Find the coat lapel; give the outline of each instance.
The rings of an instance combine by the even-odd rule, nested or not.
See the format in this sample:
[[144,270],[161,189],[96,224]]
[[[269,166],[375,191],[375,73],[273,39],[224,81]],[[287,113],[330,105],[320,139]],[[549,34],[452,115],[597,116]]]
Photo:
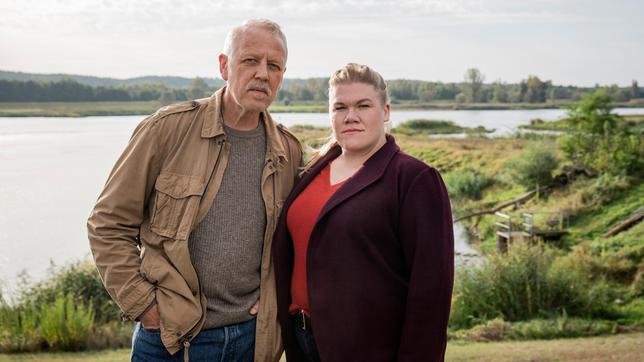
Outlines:
[[[387,135],[387,142],[364,163],[363,167],[359,170],[343,185],[335,192],[325,205],[320,213],[317,220],[318,222],[327,214],[336,207],[359,192],[378,180],[383,176],[389,163],[395,154],[400,150],[396,144],[393,136]],[[330,161],[329,159],[325,164]]]
[[312,181],[324,168],[328,163],[334,159],[339,155],[341,151],[339,147],[334,147],[314,165],[309,169],[296,184],[289,195],[284,204],[283,210],[288,210],[294,201],[300,194]]

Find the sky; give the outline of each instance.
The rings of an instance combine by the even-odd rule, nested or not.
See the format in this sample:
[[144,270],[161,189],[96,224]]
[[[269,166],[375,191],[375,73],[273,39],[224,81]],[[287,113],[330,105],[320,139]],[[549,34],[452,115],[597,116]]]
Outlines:
[[533,75],[560,85],[592,86],[596,84],[628,86],[634,78],[644,85],[644,1],[638,0],[381,0],[240,0],[236,1],[178,0],[0,0],[0,70],[40,73],[66,73],[121,78],[149,75],[174,75],[188,77],[220,77],[217,59],[228,31],[248,18],[268,18],[280,23],[288,39],[289,53],[286,78],[328,77],[334,70],[349,62],[365,63],[378,71],[387,79],[413,79],[448,82],[462,81],[467,68],[477,68],[484,74],[486,82],[500,81],[514,83]]

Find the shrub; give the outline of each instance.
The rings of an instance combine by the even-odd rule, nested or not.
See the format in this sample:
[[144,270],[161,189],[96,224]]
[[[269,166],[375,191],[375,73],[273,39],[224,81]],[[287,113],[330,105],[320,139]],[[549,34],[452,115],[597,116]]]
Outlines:
[[490,184],[490,179],[479,173],[473,170],[467,170],[463,171],[446,173],[445,177],[445,181],[450,197],[457,199],[467,198],[474,199],[480,199],[484,188]]
[[558,165],[555,148],[550,142],[535,142],[526,147],[519,157],[509,160],[505,166],[508,167],[510,175],[520,184],[528,189],[533,188],[538,185],[546,185],[552,182],[552,174]]
[[61,268],[51,267],[48,279],[32,285],[26,273],[20,275],[18,284],[19,292],[15,301],[10,305],[0,298],[0,353],[11,352],[33,352],[45,350],[77,351],[85,349],[118,348],[129,347],[131,339],[132,324],[120,321],[118,309],[104,288],[97,271],[91,262],[85,260]]
[[552,248],[537,245],[533,246],[518,242],[509,247],[507,254],[491,254],[481,266],[460,270],[457,275],[450,324],[454,329],[467,328],[497,318],[502,318],[507,321],[518,321],[547,316],[565,310],[569,315],[583,318],[604,317],[614,317],[611,313],[611,304],[615,294],[611,288],[604,283],[591,284],[585,274],[576,272],[566,265],[554,262],[558,259],[556,253]]
[[0,304],[0,353],[23,352],[29,352],[39,350],[43,343],[38,330],[38,314],[31,310],[21,307],[14,308],[6,304],[2,301]]
[[618,283],[632,286],[633,291],[638,291],[638,274],[644,267],[644,245],[642,241],[644,237],[644,224],[639,224],[629,231],[608,239],[600,238],[596,240],[583,242],[573,247],[571,253],[562,258],[559,262],[567,264],[582,272],[591,280],[607,280]]
[[569,110],[569,120],[574,129],[560,139],[561,147],[567,157],[578,166],[612,174],[632,174],[643,169],[644,163],[644,145],[641,135],[630,135],[618,116],[612,113],[612,99],[601,90],[584,97]]
[[55,350],[75,351],[87,348],[87,339],[88,333],[93,327],[95,316],[91,303],[87,306],[80,304],[75,304],[74,299],[70,293],[66,295],[58,295],[53,304],[43,305],[41,308],[39,317],[40,321],[40,329],[42,337],[51,348]]
[[590,209],[598,208],[612,201],[622,194],[630,185],[629,179],[621,175],[614,175],[606,173],[596,178],[589,186],[582,191],[581,195],[581,201]]
[[617,328],[616,322],[601,320],[592,320],[577,318],[570,318],[564,312],[561,316],[550,319],[533,319],[528,321],[509,323],[499,317],[484,324],[478,325],[466,330],[453,331],[448,334],[450,339],[457,339],[480,342],[508,340],[523,340],[546,339],[581,337],[586,337],[614,333]]
[[71,264],[61,268],[51,267],[48,278],[28,288],[23,289],[19,296],[20,303],[31,308],[38,308],[39,306],[51,304],[55,302],[59,295],[70,295],[73,300],[77,303],[87,304],[91,301],[97,321],[101,323],[111,320],[119,320],[120,311],[105,289],[98,273],[93,264],[87,260],[83,260],[76,263]]

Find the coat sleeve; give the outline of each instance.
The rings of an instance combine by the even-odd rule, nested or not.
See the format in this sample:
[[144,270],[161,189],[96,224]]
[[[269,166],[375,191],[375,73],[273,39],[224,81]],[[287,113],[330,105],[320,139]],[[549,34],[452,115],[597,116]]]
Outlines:
[[427,168],[417,175],[404,194],[400,211],[399,234],[404,251],[409,278],[408,292],[404,322],[398,356],[398,361],[443,361],[447,338],[446,333],[450,310],[453,284],[454,254],[452,217],[450,204],[445,186],[439,173],[434,168]]
[[91,251],[97,267],[107,291],[119,306],[125,318],[134,320],[139,317],[154,300],[154,286],[140,275],[139,230],[144,218],[145,210],[149,198],[160,170],[159,152],[158,125],[157,120],[151,117],[142,122],[135,130],[127,146],[115,164],[88,220],[88,234]]

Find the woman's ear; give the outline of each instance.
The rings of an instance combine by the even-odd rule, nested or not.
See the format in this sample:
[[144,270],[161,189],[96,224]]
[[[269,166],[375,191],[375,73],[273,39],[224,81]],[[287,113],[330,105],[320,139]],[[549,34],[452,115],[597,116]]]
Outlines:
[[391,103],[390,105],[389,103],[384,106],[384,123],[389,122],[390,118],[391,110]]

